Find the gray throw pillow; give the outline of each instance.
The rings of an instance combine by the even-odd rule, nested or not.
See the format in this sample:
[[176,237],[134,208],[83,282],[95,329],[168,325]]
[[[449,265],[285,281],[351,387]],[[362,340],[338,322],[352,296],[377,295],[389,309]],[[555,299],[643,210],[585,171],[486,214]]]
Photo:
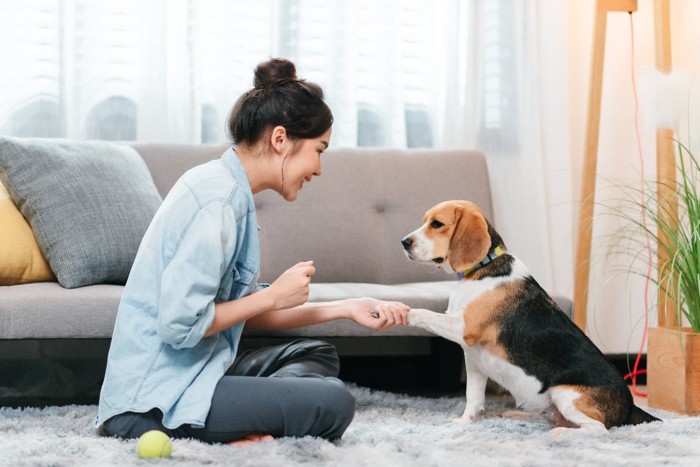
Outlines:
[[51,139],[27,139],[0,137],[0,178],[31,227],[44,254],[61,285],[67,289],[100,283],[125,284],[142,238],[162,200],[143,159],[133,148],[104,142]]

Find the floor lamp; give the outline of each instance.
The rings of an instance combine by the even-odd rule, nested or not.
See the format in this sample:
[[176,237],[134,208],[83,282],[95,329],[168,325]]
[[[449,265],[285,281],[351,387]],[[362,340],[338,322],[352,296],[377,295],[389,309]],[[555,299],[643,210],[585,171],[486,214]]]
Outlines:
[[[677,195],[674,189],[676,185],[676,167],[673,128],[657,128],[656,142],[657,168],[657,198],[660,206],[666,206],[666,211],[658,213],[658,216],[669,215],[669,225],[678,226],[678,206]],[[669,74],[672,70],[671,59],[670,12],[669,0],[654,0],[655,59],[656,69],[665,74]],[[659,295],[658,321],[659,327],[676,327],[680,325],[672,293],[668,294],[660,290]],[[668,273],[663,270],[669,263],[670,258],[659,247],[658,252],[658,259],[659,277],[667,277]],[[666,245],[671,241],[660,228],[658,232],[659,242]]]
[[[614,12],[637,12],[637,0],[597,0],[596,9],[588,114],[585,140],[581,199],[580,203],[575,270],[574,311],[574,321],[578,327],[585,331],[586,325],[591,248],[598,146],[607,14]],[[677,204],[670,187],[674,186],[676,176],[675,155],[673,147],[673,129],[660,127],[657,131],[657,176],[659,181],[657,197],[670,205],[670,212],[677,212]],[[670,73],[671,69],[670,16],[669,0],[654,0],[655,48],[657,69],[663,73]],[[659,327],[677,326],[676,316],[664,297],[660,293],[659,300]],[[665,263],[665,259],[659,256],[659,267]]]

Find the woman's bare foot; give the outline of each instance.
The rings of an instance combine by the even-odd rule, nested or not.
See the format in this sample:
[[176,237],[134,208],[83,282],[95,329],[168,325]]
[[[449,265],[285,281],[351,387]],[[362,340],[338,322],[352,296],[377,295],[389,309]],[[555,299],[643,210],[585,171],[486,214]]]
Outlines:
[[268,434],[253,434],[241,439],[227,443],[230,445],[237,446],[245,446],[267,441],[274,441],[274,437]]

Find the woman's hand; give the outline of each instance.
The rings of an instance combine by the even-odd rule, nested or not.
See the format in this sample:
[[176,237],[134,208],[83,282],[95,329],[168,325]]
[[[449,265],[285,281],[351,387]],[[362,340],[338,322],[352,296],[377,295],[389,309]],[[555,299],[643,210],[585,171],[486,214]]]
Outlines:
[[398,325],[404,326],[408,325],[408,313],[411,308],[403,303],[384,301],[372,298],[361,298],[357,299],[347,299],[347,302],[350,306],[350,317],[359,324],[377,331],[382,331]]
[[283,309],[292,308],[303,304],[307,302],[309,295],[309,286],[311,281],[311,277],[315,272],[315,268],[312,261],[298,263],[287,270],[266,289],[274,298],[274,309]]

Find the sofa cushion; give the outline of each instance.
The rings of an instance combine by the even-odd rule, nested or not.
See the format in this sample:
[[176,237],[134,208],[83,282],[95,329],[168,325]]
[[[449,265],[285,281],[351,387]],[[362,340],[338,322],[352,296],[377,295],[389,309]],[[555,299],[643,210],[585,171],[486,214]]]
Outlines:
[[54,282],[41,282],[4,287],[0,287],[0,339],[100,338],[107,338],[111,337],[123,286],[102,284],[73,289],[67,289]]
[[[123,287],[116,285],[94,285],[72,290],[68,290],[55,283],[48,282],[7,287],[0,287],[0,324],[0,339],[53,338],[111,338]],[[448,282],[390,285],[343,283],[335,284],[311,283],[310,301],[331,301],[351,297],[372,297],[389,300],[400,300],[412,306],[440,310],[445,309],[453,284]],[[408,327],[394,328],[380,334],[347,320],[339,320],[330,323],[283,331],[269,331],[245,330],[245,336],[381,336],[400,335],[427,336],[432,335],[421,329]]]
[[125,283],[142,237],[162,200],[143,160],[135,150],[127,146],[102,142],[74,141],[54,139],[22,139],[0,137],[0,179],[6,186],[13,200],[29,223],[46,258],[61,285],[70,288],[101,283]]
[[0,235],[0,285],[10,285],[54,280],[55,278],[36,241],[31,228],[11,199],[3,184],[0,183]]

